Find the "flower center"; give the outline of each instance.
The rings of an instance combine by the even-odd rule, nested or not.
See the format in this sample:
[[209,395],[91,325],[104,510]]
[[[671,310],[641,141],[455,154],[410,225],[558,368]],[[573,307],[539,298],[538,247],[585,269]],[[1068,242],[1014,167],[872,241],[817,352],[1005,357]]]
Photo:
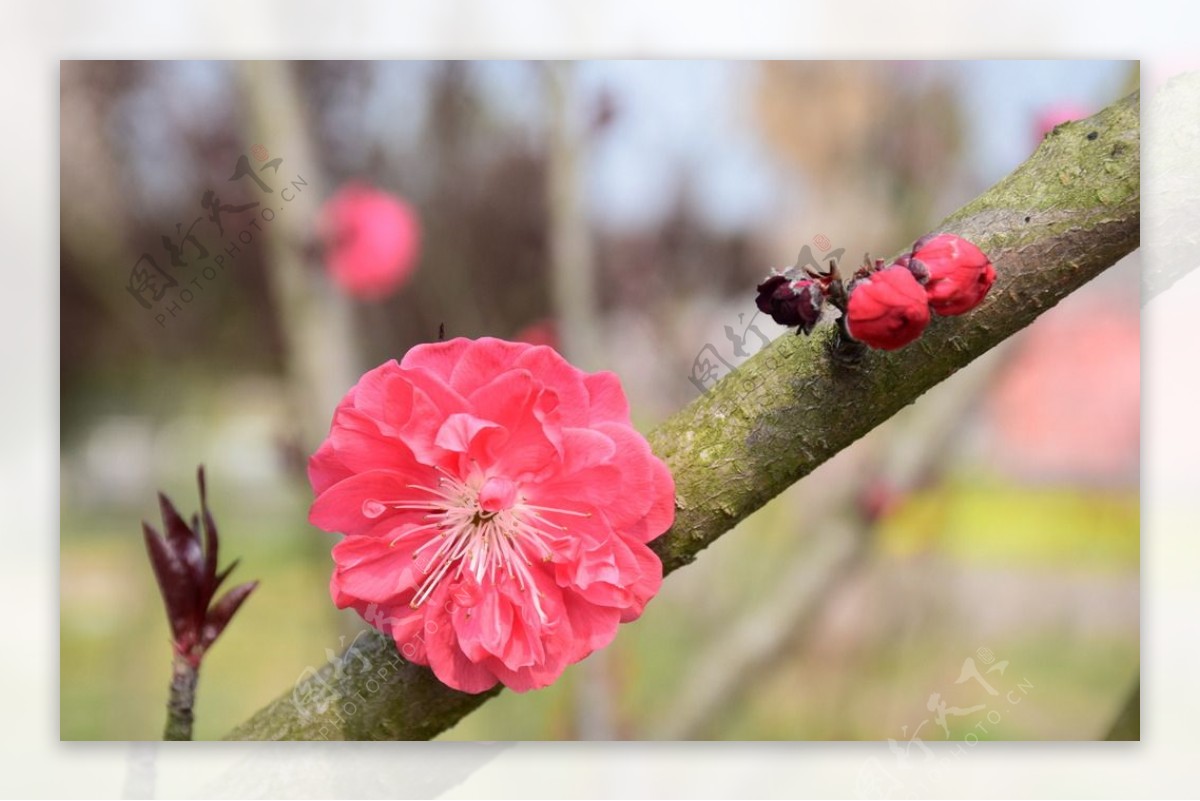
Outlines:
[[467,572],[480,584],[507,579],[515,580],[522,591],[531,591],[535,610],[544,623],[546,616],[540,605],[540,594],[531,572],[534,557],[546,562],[553,561],[552,541],[568,527],[550,519],[547,515],[590,517],[590,513],[534,505],[526,502],[515,482],[503,477],[485,477],[477,472],[465,481],[438,467],[442,474],[435,488],[408,484],[409,489],[429,494],[429,499],[381,500],[371,499],[364,502],[362,511],[367,518],[377,518],[389,510],[424,511],[423,524],[414,529],[409,527],[394,542],[419,530],[435,533],[412,553],[414,560],[428,552],[421,571],[426,576],[409,605],[415,609],[424,603],[448,575],[457,581]]
[[511,507],[516,500],[517,492],[517,487],[516,483],[508,479],[500,477],[491,477],[485,481],[478,495],[478,504],[481,509],[489,513],[496,513]]

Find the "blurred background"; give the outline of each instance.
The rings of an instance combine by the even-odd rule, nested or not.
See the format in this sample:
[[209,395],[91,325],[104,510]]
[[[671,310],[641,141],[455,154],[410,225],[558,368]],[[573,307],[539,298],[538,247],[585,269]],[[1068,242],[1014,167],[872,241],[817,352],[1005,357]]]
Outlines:
[[[333,607],[327,589],[334,538],[308,525],[304,462],[325,433],[334,404],[363,371],[437,336],[499,336],[553,345],[582,367],[617,371],[643,431],[673,413],[784,330],[755,313],[754,284],[798,258],[892,256],[1025,159],[1054,124],[1087,116],[1138,87],[1134,62],[614,62],[463,62],[62,62],[61,72],[61,738],[154,739],[160,737],[170,665],[169,632],[141,541],[140,520],[159,525],[154,491],[162,488],[186,514],[199,507],[193,472],[205,463],[225,560],[242,557],[233,580],[262,582],[203,664],[197,707],[197,738],[216,738],[337,654],[363,624]],[[1139,277],[1136,253],[789,490],[669,579],[642,619],[543,692],[500,695],[442,737],[446,739],[889,739],[907,755],[931,740],[1104,738],[1138,678]]]

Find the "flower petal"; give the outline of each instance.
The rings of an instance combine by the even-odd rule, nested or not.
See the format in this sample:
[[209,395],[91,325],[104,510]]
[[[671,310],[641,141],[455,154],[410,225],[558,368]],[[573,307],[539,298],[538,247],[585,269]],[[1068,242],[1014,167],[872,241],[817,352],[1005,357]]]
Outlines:
[[[458,636],[448,614],[442,611],[428,618],[424,640],[430,666],[438,679],[454,689],[473,694],[483,692],[495,686],[498,680],[494,672],[486,667],[470,660],[458,644]],[[439,590],[431,600],[436,602],[431,608],[440,609],[447,594]]]
[[421,576],[409,552],[391,546],[387,540],[373,537],[349,536],[334,546],[332,553],[336,567],[330,584],[331,594],[338,608],[345,608],[358,601],[379,604],[398,601],[405,594],[411,595]]
[[515,343],[487,337],[470,341],[451,371],[448,382],[452,388],[464,396],[469,396],[481,387],[491,382],[499,375],[519,366],[519,357],[524,353],[535,348],[524,343]]
[[614,422],[628,425],[630,421],[630,411],[627,399],[616,373],[603,371],[585,376],[584,383],[589,395],[589,424],[604,422]]
[[318,496],[310,509],[309,523],[326,531],[353,534],[375,528],[381,517],[397,513],[388,507],[376,508],[381,502],[406,499],[429,500],[426,496],[417,495],[407,486],[411,484],[430,486],[429,470],[414,466],[413,470],[373,470],[354,475],[339,482]]

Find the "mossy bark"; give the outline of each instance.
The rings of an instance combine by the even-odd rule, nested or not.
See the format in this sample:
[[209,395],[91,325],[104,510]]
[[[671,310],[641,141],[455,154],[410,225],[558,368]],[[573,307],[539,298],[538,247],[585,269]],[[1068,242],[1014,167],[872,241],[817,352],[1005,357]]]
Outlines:
[[895,352],[860,349],[842,339],[835,327],[820,328],[811,337],[783,336],[650,434],[651,446],[670,464],[677,483],[677,519],[670,533],[653,544],[669,572],[687,563],[703,548],[770,499],[975,358],[1031,323],[1035,318],[1139,245],[1139,152],[1138,97],[1135,93],[1090,119],[1057,127],[1028,161],[994,187],[943,222],[936,230],[957,234],[977,244],[994,262],[998,278],[984,303],[964,316],[935,319],[916,343]]
[[[936,227],[969,239],[991,256],[998,280],[983,304],[964,316],[936,319],[917,342],[896,352],[869,351],[842,338],[835,326],[825,326],[809,337],[784,335],[648,435],[653,449],[669,464],[676,482],[676,519],[672,529],[652,544],[668,573],[694,560],[700,551],[772,498],[962,367],[1026,326],[1062,299],[1140,245],[1139,97],[1136,92],[1089,119],[1058,126],[1019,169]],[[450,727],[493,694],[470,696],[445,687],[425,668],[403,662],[390,640],[373,633],[362,636],[339,665],[327,666],[230,733],[231,739],[415,739],[431,737]]]

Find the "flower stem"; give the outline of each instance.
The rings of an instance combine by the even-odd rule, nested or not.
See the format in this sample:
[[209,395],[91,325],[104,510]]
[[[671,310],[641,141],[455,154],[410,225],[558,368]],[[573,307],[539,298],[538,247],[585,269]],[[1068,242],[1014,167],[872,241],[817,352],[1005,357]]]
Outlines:
[[167,706],[167,720],[163,736],[163,740],[191,740],[194,717],[193,711],[198,673],[198,668],[194,667],[178,653],[174,658],[172,668],[172,675]]

